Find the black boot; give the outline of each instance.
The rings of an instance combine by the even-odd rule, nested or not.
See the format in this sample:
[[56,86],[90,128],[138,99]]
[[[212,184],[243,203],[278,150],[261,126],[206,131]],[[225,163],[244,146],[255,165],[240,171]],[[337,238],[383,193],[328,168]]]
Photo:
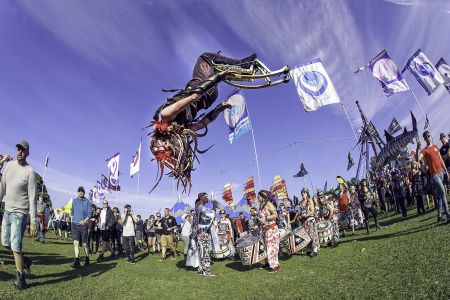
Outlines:
[[74,263],[70,266],[73,268],[81,268],[80,260],[79,258],[75,258],[74,261]]
[[370,234],[369,222],[365,222],[366,230],[367,230],[367,234]]
[[18,290],[22,290],[26,288],[27,288],[27,283],[26,285],[25,277],[23,273],[22,274],[18,271],[16,271],[16,274],[14,283],[14,287]]
[[90,265],[90,262],[89,257],[87,257],[85,258],[84,267],[86,267]]

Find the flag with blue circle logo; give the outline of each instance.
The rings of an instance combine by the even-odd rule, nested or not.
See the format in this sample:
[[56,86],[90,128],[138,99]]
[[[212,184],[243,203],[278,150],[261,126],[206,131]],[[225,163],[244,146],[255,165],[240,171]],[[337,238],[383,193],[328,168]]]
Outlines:
[[431,95],[444,81],[441,75],[436,69],[424,53],[419,49],[414,54],[408,61],[405,67],[402,72],[404,72],[407,67],[417,80],[421,86],[425,89],[428,95]]
[[243,93],[241,89],[237,89],[231,93],[226,102],[232,105],[232,107],[225,110],[224,113],[225,120],[229,128],[229,143],[232,144],[237,138],[246,133],[252,129],[246,105],[245,100]]
[[326,105],[340,102],[339,97],[325,69],[324,68],[320,59],[317,59],[302,65],[300,65],[290,71],[290,74],[294,81],[300,100],[302,103],[306,112],[310,111],[314,111],[323,106]]
[[436,68],[444,79],[444,84],[447,90],[450,92],[450,67],[444,59],[445,58],[441,58],[436,65]]

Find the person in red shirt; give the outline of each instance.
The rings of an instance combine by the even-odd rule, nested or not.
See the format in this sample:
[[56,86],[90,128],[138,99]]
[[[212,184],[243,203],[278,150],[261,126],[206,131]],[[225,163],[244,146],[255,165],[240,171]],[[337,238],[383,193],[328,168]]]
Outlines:
[[442,221],[442,207],[443,205],[446,214],[447,220],[447,224],[450,224],[450,214],[444,188],[443,181],[443,171],[448,175],[448,173],[446,169],[438,148],[435,144],[432,144],[432,140],[431,135],[428,131],[424,131],[423,137],[427,145],[424,149],[420,151],[420,142],[418,143],[417,148],[417,162],[424,158],[428,166],[431,179],[433,183],[437,198],[437,202],[438,222]]
[[349,227],[351,228],[353,233],[354,233],[354,228],[355,222],[352,211],[351,210],[349,204],[349,196],[346,185],[344,183],[340,183],[339,186],[338,202],[339,204],[339,223],[341,227],[343,230],[343,234],[345,237],[345,230],[348,226]]

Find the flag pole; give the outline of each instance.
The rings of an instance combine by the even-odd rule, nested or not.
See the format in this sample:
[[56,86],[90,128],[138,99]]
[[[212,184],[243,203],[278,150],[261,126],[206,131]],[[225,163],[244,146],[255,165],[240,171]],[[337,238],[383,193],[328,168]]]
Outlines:
[[351,128],[356,141],[358,141],[358,139],[355,131],[350,119],[347,111],[342,101],[340,101],[340,103],[346,115],[346,116]]
[[[308,174],[307,174],[309,178],[311,186],[311,188],[313,192],[313,194],[315,193],[311,177],[308,171]],[[298,148],[297,142],[294,143],[296,148],[298,157],[301,164],[299,149]],[[303,176],[304,182],[304,186],[306,186],[304,177]]]
[[[251,124],[251,128],[253,144],[255,156],[257,170],[259,183],[259,188],[262,189],[261,177],[260,172],[259,164],[257,151],[256,149],[256,145],[254,133],[253,125],[251,121],[250,115],[247,103],[245,100],[245,105],[246,107],[249,120],[250,124]],[[243,89],[242,92],[244,95]]]
[[43,198],[44,195],[44,188],[46,172],[48,164],[49,152],[48,152],[45,160],[44,167],[44,171],[42,179],[42,189],[41,194]]
[[137,196],[136,209],[138,209],[139,202],[139,198],[140,184],[140,171],[138,172],[137,187]]
[[[425,122],[426,122],[427,117],[417,97],[411,88],[411,86],[409,89],[414,98],[420,109],[424,118]],[[431,131],[431,126],[429,126],[430,128]]]

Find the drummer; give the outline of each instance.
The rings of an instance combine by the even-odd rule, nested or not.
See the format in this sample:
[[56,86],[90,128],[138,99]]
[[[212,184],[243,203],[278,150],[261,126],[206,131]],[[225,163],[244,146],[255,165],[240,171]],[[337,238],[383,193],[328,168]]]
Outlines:
[[315,204],[310,196],[308,188],[303,188],[301,191],[302,200],[300,204],[300,219],[303,224],[304,229],[305,229],[311,238],[312,242],[310,248],[309,254],[311,258],[317,257],[320,246],[317,228],[315,216],[316,212]]
[[278,214],[277,223],[279,228],[280,234],[280,236],[283,236],[288,231],[290,231],[290,224],[289,213],[286,209],[286,207],[284,203],[282,201],[279,206],[280,208],[280,210]]
[[266,250],[268,263],[270,268],[270,272],[280,272],[281,268],[279,264],[278,258],[280,239],[280,235],[276,221],[278,215],[275,207],[270,201],[270,192],[265,190],[261,190],[258,194],[258,198],[260,214],[261,215],[259,219],[263,227],[262,236],[264,239]]
[[355,224],[355,223],[352,211],[349,205],[349,192],[347,191],[347,187],[345,183],[339,183],[339,192],[338,196],[339,210],[339,223],[341,226],[343,230],[344,236],[346,227],[350,226],[354,234]]
[[319,215],[322,220],[331,222],[333,231],[333,236],[332,240],[328,244],[328,246],[333,247],[337,246],[339,242],[339,228],[337,214],[331,197],[327,197],[322,190],[318,189],[317,192],[318,201],[319,209]]

